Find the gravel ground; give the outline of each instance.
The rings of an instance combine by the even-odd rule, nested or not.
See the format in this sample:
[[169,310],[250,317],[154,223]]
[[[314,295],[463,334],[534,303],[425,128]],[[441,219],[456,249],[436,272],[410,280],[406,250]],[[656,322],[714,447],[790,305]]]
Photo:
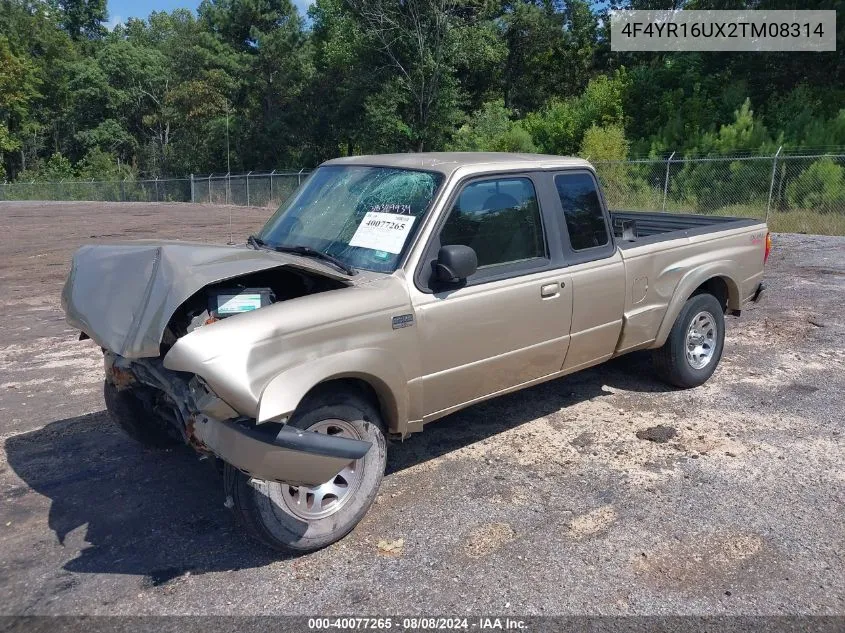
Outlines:
[[[768,269],[765,299],[730,321],[722,364],[709,384],[687,392],[669,389],[651,377],[648,355],[637,355],[465,410],[390,448],[388,474],[375,505],[357,529],[342,542],[311,555],[281,559],[244,538],[223,506],[222,483],[211,468],[185,451],[154,452],[138,446],[113,427],[102,410],[100,353],[90,341],[80,342],[64,322],[58,299],[71,254],[78,245],[103,239],[157,237],[227,241],[230,208],[181,204],[1,203],[0,314],[0,613],[9,614],[514,614],[845,614],[845,524],[842,513],[845,490],[842,408],[845,401],[845,293],[845,238],[778,235]],[[267,210],[232,208],[234,235],[241,239],[270,215]],[[385,552],[378,542],[401,540],[403,544]]]

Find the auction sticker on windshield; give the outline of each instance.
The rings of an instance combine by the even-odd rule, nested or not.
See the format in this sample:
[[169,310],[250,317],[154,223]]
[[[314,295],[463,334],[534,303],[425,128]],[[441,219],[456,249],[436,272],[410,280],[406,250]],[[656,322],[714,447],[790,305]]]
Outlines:
[[349,243],[353,246],[388,252],[395,254],[400,253],[410,232],[416,217],[408,215],[370,211],[366,214]]

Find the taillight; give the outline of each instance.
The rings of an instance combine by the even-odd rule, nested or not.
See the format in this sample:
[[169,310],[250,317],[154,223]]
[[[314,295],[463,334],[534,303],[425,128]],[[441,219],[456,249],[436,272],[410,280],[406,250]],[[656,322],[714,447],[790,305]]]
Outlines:
[[766,263],[769,257],[772,247],[771,233],[767,233],[765,243],[764,264]]

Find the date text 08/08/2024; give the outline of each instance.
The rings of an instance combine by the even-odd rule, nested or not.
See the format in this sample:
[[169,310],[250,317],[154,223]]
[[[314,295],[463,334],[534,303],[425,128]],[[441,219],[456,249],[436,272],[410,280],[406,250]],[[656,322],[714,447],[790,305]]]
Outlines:
[[506,617],[478,617],[474,618],[458,617],[451,618],[445,617],[413,617],[397,618],[340,617],[336,618],[309,618],[308,623],[308,630],[389,630],[395,628],[403,630],[506,630],[521,631],[526,630],[527,624],[524,620]]

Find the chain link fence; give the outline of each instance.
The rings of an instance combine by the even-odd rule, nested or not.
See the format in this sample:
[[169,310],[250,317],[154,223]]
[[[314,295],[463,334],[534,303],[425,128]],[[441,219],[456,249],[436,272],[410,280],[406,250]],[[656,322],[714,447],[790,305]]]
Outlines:
[[674,156],[660,160],[593,161],[606,195],[609,207],[616,210],[692,213],[766,219],[772,231],[832,235],[845,235],[845,154],[785,155],[780,152],[772,156],[745,156],[681,159]]
[[311,171],[303,169],[298,171],[280,172],[194,176],[182,179],[171,179],[100,181],[16,182],[0,184],[0,200],[102,201],[119,202],[187,202],[237,205],[242,206],[275,207],[288,198]]
[[[779,150],[776,155],[702,158],[679,158],[614,161],[593,161],[607,197],[609,207],[616,210],[694,213],[767,219],[772,231],[833,235],[845,235],[845,154],[787,155]],[[0,185],[0,200],[72,200],[166,202],[190,202],[265,207],[276,207],[292,194],[310,172],[304,169],[298,171],[198,176],[182,179],[106,181],[18,182]]]
[[118,181],[91,181],[24,182],[3,183],[0,187],[0,200],[41,200],[64,201],[157,202],[191,202],[191,179],[128,180]]
[[187,201],[199,203],[230,204],[242,206],[277,207],[293,193],[307,176],[311,170],[303,169],[298,171],[238,174],[212,175],[201,177],[191,176],[191,194]]

